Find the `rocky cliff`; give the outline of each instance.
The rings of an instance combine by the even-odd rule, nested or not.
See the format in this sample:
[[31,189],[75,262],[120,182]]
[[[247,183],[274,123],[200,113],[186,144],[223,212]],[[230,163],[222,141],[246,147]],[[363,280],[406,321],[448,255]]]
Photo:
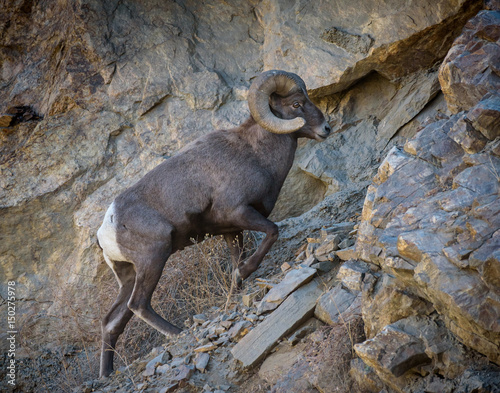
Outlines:
[[[98,339],[102,288],[111,278],[96,244],[95,233],[112,198],[188,142],[213,129],[233,127],[247,117],[246,94],[252,79],[263,70],[277,68],[295,72],[304,79],[313,99],[328,115],[336,133],[324,143],[302,142],[273,216],[282,221],[282,239],[274,254],[286,258],[318,229],[361,214],[353,271],[362,271],[365,278],[359,285],[367,341],[356,346],[356,353],[378,376],[389,389],[406,392],[414,384],[415,372],[452,380],[473,364],[499,364],[500,307],[498,246],[499,122],[499,7],[495,1],[376,1],[181,1],[35,1],[7,2],[0,18],[0,138],[0,250],[1,294],[5,300],[6,280],[17,281],[17,315],[23,346],[32,350]],[[5,316],[7,304],[2,300],[0,311]]]

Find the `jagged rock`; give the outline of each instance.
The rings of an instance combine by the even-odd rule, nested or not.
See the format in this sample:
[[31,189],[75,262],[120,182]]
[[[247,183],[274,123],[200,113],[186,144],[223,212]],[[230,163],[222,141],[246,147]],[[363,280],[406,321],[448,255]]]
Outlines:
[[326,240],[327,236],[337,234],[344,235],[349,232],[353,230],[355,223],[349,222],[342,222],[344,223],[339,223],[329,227],[323,228],[321,229],[320,233],[321,239],[322,241]]
[[353,293],[348,290],[344,289],[341,285],[337,285],[332,289],[321,296],[318,300],[314,313],[315,317],[327,324],[332,325],[339,323],[347,323],[360,317],[361,315],[361,293]]
[[389,374],[397,378],[401,376],[414,367],[430,364],[431,360],[425,352],[425,345],[420,339],[393,327],[387,325],[375,339],[367,340],[362,344],[358,344],[354,347],[357,353],[363,361],[374,368],[378,368]]
[[197,314],[193,316],[193,322],[194,322],[201,325],[201,324],[205,323],[208,319],[205,314]]
[[326,260],[328,261],[323,261],[316,263],[311,266],[312,268],[317,270],[317,271],[325,273],[331,271],[335,265],[332,261]]
[[242,321],[236,322],[232,328],[230,329],[228,333],[230,338],[234,341],[238,341],[244,336],[248,333],[249,329],[252,325],[249,321],[244,320]]
[[355,359],[351,360],[351,366],[349,374],[356,382],[359,387],[365,391],[372,393],[380,393],[383,387],[383,384],[373,368],[365,364],[359,357]]
[[338,250],[340,241],[341,241],[339,236],[337,235],[328,235],[322,242],[320,246],[316,249],[314,255],[315,253],[316,258],[318,258],[326,254],[328,254],[334,251]]
[[259,314],[276,309],[286,298],[291,293],[301,286],[310,281],[316,273],[316,269],[305,267],[301,269],[295,269],[289,272],[280,283],[273,287],[261,301],[257,309],[257,313]]
[[351,247],[355,244],[355,240],[351,238],[347,238],[343,240],[338,244],[339,249],[345,249]]
[[470,123],[465,116],[458,120],[452,128],[448,134],[448,136],[461,146],[467,153],[472,154],[476,153],[482,150],[487,143],[487,139],[482,136]]
[[256,299],[261,296],[262,296],[264,292],[262,291],[264,290],[260,289],[259,290],[251,292],[251,293],[243,295],[242,297],[242,301],[245,306],[247,307],[251,307]]
[[257,322],[259,318],[257,315],[252,313],[252,314],[245,315],[244,318],[244,319],[249,321],[253,323]]
[[500,48],[496,42],[500,36],[500,12],[483,10],[470,20],[467,23],[462,34],[453,44],[440,68],[439,77],[442,89],[447,101],[449,109],[454,113],[464,110],[469,110],[481,101],[486,92],[498,93],[500,86],[499,71],[498,67],[500,56]]
[[[471,122],[472,126],[490,140],[493,140],[500,135],[500,96],[498,95],[490,94],[484,98],[474,107],[468,113],[467,117]],[[500,50],[499,48],[497,59],[500,59]],[[497,86],[500,90],[500,81]],[[498,35],[500,38],[500,31]],[[499,21],[500,23],[500,16]]]
[[[66,316],[68,302],[93,334],[98,334],[98,288],[108,278],[94,236],[109,200],[192,139],[214,127],[227,128],[239,123],[248,113],[245,101],[249,81],[264,68],[285,68],[303,75],[314,97],[331,116],[340,115],[343,133],[334,135],[321,147],[313,141],[301,144],[294,167],[277,206],[277,215],[298,215],[321,200],[327,192],[331,198],[321,206],[324,216],[316,228],[332,220],[333,211],[356,209],[363,190],[377,166],[384,144],[412,135],[406,127],[420,124],[415,115],[429,104],[436,91],[434,71],[427,69],[442,57],[468,17],[481,6],[480,1],[419,0],[409,5],[322,2],[291,6],[283,1],[254,3],[242,1],[208,4],[114,1],[104,2],[89,1],[84,4],[12,2],[2,9],[2,23],[0,113],[8,113],[8,107],[28,107],[41,116],[16,124],[10,119],[8,132],[1,131],[0,200],[4,202],[0,217],[2,275],[16,279],[21,294],[17,308],[30,324],[25,330],[38,339],[36,345],[52,344],[61,338],[61,330],[69,340],[81,339],[73,321]],[[464,210],[470,207],[480,216],[489,204],[465,187],[474,172],[458,182],[449,195],[449,209],[459,205]],[[483,248],[477,255],[475,268],[493,294],[496,286],[496,264]],[[384,267],[407,279],[413,272],[412,263],[396,257]],[[464,265],[467,247],[448,252],[452,266]],[[366,252],[379,262],[385,255],[385,246],[378,244]],[[496,299],[488,294],[482,297],[488,305]],[[326,96],[351,86],[339,95]],[[351,218],[347,212],[340,220]],[[493,60],[490,69],[498,68]],[[331,202],[343,200],[344,205]]]
[[200,347],[195,348],[194,351],[198,353],[203,352],[208,352],[213,350],[217,348],[217,345],[214,343],[211,343],[204,345]]
[[293,267],[287,262],[283,263],[280,267],[281,271],[285,273],[291,269]]
[[314,255],[311,255],[300,264],[307,267],[310,267],[318,262],[318,261]]
[[[449,329],[467,345],[485,355],[493,362],[499,363],[500,335],[500,307],[498,301],[497,277],[492,247],[486,247],[478,265],[471,267],[470,255],[486,243],[500,227],[500,223],[493,207],[498,204],[499,181],[495,174],[500,166],[499,158],[492,154],[494,143],[488,141],[479,153],[472,140],[467,143],[467,148],[455,142],[457,129],[469,114],[463,113],[429,124],[404,146],[404,150],[392,149],[367,193],[357,240],[356,249],[361,259],[377,265],[395,278],[392,288],[385,296],[383,292],[366,293],[363,310],[374,309],[363,314],[369,337],[383,328],[384,324],[405,317],[405,312],[429,313],[429,304],[441,314]],[[406,293],[404,297],[394,296],[394,307],[376,296],[390,300],[396,293]],[[481,13],[471,23],[476,24],[487,15]],[[469,34],[467,30],[457,42],[463,42]],[[468,133],[467,138],[474,138],[478,133]],[[379,321],[380,316],[386,316],[388,321]],[[484,143],[484,138],[480,135],[478,143]],[[407,306],[403,307],[397,302],[404,301]],[[384,305],[390,309],[378,309]]]
[[141,374],[145,377],[154,375],[157,368],[157,366],[162,365],[166,363],[170,360],[171,356],[169,352],[165,351],[157,356],[151,360],[146,364],[145,371]]
[[358,258],[358,254],[354,246],[347,248],[336,251],[335,254],[337,257],[344,261],[353,260]]
[[180,386],[184,386],[191,377],[193,375],[195,368],[193,365],[182,365],[175,369],[176,370],[176,374],[175,375],[172,379],[173,383],[177,382]]
[[[263,49],[266,53],[263,64],[270,69],[287,67],[304,75],[306,83],[314,90],[320,90],[323,94],[341,90],[366,73],[376,64],[378,72],[390,79],[406,74],[419,68],[431,66],[435,60],[443,57],[447,50],[437,45],[442,43],[442,29],[455,30],[455,34],[448,38],[449,45],[465,21],[472,16],[480,9],[479,4],[473,7],[460,23],[453,16],[465,3],[451,4],[443,0],[433,13],[425,12],[426,7],[437,4],[423,1],[400,10],[386,4],[375,3],[361,7],[356,3],[345,3],[337,4],[323,3],[311,4],[305,8],[298,6],[289,8],[287,2],[263,2],[257,10],[262,22],[266,38]],[[330,64],[334,72],[327,72],[323,64]],[[298,59],[309,58],[307,67]],[[412,15],[412,19],[400,17],[403,13]],[[418,34],[425,26],[427,34]],[[311,31],[315,32],[312,38],[306,39]],[[387,59],[382,60],[381,55],[386,53]],[[392,57],[398,52],[397,61]],[[363,29],[355,28],[363,24]]]
[[345,287],[352,291],[361,291],[363,288],[363,282],[368,275],[372,275],[372,271],[369,265],[364,262],[360,261],[351,260],[344,263],[340,268],[337,274],[337,279],[339,279]]
[[156,371],[155,369],[156,374],[164,374],[170,370],[171,368],[172,367],[168,364],[162,364],[164,365],[157,366]]
[[375,369],[380,377],[393,388],[398,391],[402,391],[408,380],[402,376],[411,370],[417,370],[423,367],[426,368],[424,375],[433,370],[446,378],[452,379],[457,378],[465,371],[469,364],[474,364],[476,368],[487,363],[479,357],[470,360],[464,348],[452,335],[442,322],[428,317],[410,317],[386,326],[375,337],[360,344],[356,344],[354,348],[356,352],[365,363]]
[[371,338],[386,326],[401,319],[414,315],[427,315],[434,311],[432,304],[398,286],[397,281],[385,273],[372,290],[370,285],[364,291],[365,296],[362,307],[362,312],[365,323],[365,333],[367,338]]
[[243,368],[251,367],[260,361],[275,345],[277,341],[293,330],[312,315],[316,301],[322,292],[320,285],[316,281],[312,281],[294,292],[267,318],[241,340],[238,343],[231,351],[234,358],[242,362]]
[[311,318],[303,324],[288,338],[287,342],[292,346],[297,344],[305,337],[316,330],[318,328],[323,325],[317,318]]
[[202,352],[197,354],[194,360],[194,364],[196,369],[201,372],[205,373],[210,359],[210,355],[208,353]]
[[179,382],[173,382],[175,383],[170,383],[169,385],[162,387],[159,391],[159,393],[170,393],[175,391],[179,386]]
[[306,259],[310,258],[310,257],[315,255],[315,251],[318,249],[319,245],[318,243],[308,243],[307,247],[305,251],[305,255]]

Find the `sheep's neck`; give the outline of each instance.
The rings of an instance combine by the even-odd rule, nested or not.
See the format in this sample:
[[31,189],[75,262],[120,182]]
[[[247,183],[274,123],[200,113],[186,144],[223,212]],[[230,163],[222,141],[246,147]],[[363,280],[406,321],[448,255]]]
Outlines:
[[297,139],[295,134],[276,134],[269,132],[258,125],[251,119],[253,123],[251,126],[247,120],[246,125],[251,127],[245,128],[244,137],[252,147],[262,166],[272,174],[276,182],[277,186],[281,187],[293,163],[295,153],[297,146]]

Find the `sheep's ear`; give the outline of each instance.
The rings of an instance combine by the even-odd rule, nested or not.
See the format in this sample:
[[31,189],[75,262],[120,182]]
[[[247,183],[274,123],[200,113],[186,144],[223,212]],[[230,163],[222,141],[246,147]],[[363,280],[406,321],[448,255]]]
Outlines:
[[275,93],[282,96],[286,96],[299,91],[306,92],[305,84],[301,78],[295,74],[283,71],[272,70],[263,73],[256,78],[249,89],[248,99],[248,103],[251,115],[258,124],[270,132],[280,134],[290,133],[296,131],[305,125],[305,121],[301,116],[290,120],[280,119],[273,114],[269,105],[269,99],[271,94]]

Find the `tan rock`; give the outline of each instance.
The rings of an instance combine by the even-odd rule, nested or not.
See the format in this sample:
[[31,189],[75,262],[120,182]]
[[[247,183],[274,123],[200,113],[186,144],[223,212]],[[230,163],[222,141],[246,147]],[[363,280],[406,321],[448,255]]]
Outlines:
[[278,345],[276,349],[272,354],[268,356],[259,368],[258,375],[269,384],[273,385],[289,371],[298,359],[304,348],[304,343],[293,347],[285,343],[283,343]]
[[335,251],[335,255],[343,261],[346,261],[358,259],[358,254],[355,246],[353,246],[340,250]]

